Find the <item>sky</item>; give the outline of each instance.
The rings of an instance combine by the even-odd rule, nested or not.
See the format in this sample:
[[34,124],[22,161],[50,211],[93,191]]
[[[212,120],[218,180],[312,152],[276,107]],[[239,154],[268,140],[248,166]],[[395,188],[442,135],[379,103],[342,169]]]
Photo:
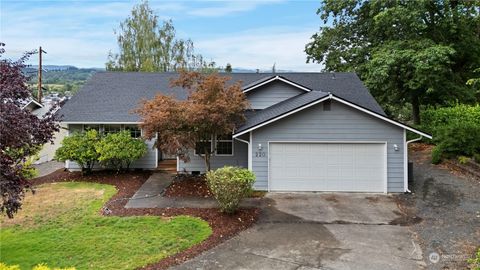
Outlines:
[[[189,38],[193,40],[196,52],[202,54],[206,59],[215,61],[220,67],[230,63],[235,68],[270,70],[275,62],[277,70],[304,71],[320,71],[323,67],[318,64],[306,64],[305,44],[309,42],[311,36],[318,30],[322,23],[316,11],[320,5],[319,1],[254,0],[250,1],[160,1],[150,0],[149,4],[161,20],[172,19],[179,38]],[[114,31],[129,14],[132,8],[139,1],[44,1],[0,0],[0,41],[6,44],[6,58],[17,59],[23,52],[41,47],[48,53],[43,57],[44,65],[73,65],[79,67],[104,67],[109,51],[117,52],[118,48]],[[33,56],[31,63],[36,64],[38,56]]]

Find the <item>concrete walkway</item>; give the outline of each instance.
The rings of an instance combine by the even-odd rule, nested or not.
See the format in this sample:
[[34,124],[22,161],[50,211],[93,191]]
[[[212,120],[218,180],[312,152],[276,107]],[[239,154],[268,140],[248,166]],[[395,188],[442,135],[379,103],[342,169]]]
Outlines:
[[[183,197],[184,198],[176,197],[164,197],[163,194],[164,190],[173,182],[173,175],[161,172],[156,172],[146,181],[128,202],[125,206],[125,208],[215,208],[219,206],[215,199],[211,198]],[[242,207],[246,207],[258,205],[260,199],[256,198],[250,198],[244,200],[241,204]]]
[[46,162],[40,164],[36,164],[32,166],[37,169],[38,175],[37,177],[41,177],[49,174],[52,173],[57,170],[60,169],[64,168],[65,164],[64,162],[52,161],[54,160]]

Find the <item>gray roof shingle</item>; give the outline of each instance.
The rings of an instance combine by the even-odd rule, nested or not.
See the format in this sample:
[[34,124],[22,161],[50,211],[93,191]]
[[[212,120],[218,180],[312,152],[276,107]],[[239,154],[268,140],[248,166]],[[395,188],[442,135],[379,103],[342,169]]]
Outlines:
[[[176,77],[176,73],[116,72],[100,72],[93,75],[81,89],[62,108],[59,112],[64,122],[140,122],[139,116],[131,112],[137,107],[142,99],[150,99],[159,93],[175,96],[180,99],[185,99],[189,93],[185,90],[177,87],[173,88],[169,86],[170,80]],[[224,75],[232,77],[232,81],[241,81],[244,86],[251,85],[255,82],[261,82],[268,78],[277,75],[311,89],[325,93],[330,92],[337,96],[366,108],[374,112],[384,115],[384,112],[357,76],[353,73],[335,73],[335,77],[329,73],[279,73],[275,74],[267,73],[233,73]],[[292,104],[314,96],[314,94],[292,100]]]

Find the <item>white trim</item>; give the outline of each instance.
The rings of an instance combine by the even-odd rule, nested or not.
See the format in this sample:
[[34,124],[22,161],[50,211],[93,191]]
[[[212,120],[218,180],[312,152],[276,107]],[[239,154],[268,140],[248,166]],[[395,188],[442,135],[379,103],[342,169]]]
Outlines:
[[385,142],[384,149],[384,193],[386,194],[388,191],[388,142]]
[[[210,148],[211,154],[209,155],[214,156],[214,151],[213,146],[214,142],[213,139],[213,135],[210,140],[205,140],[206,142],[210,141],[210,145],[212,146]],[[194,150],[194,156],[196,156],[203,157],[205,155],[203,154],[197,154],[196,151],[196,144],[193,150]],[[200,142],[202,142],[201,140]],[[232,138],[233,140],[233,137]]]
[[[159,150],[157,146],[154,147],[156,148],[155,157],[155,167],[153,168],[158,168],[158,154]],[[155,137],[155,142],[154,146],[155,145],[158,143],[158,132],[156,132]],[[142,131],[142,129],[140,130]],[[144,132],[140,132],[142,133]]]
[[305,105],[301,107],[260,124],[243,131],[239,133],[233,135],[233,137],[237,137],[271,123],[281,119],[297,112],[305,109],[322,102],[328,99],[332,99],[366,113],[380,119],[388,122],[395,125],[403,128],[420,135],[430,139],[432,138],[432,136],[420,131],[403,124],[390,119],[389,118],[376,113],[370,111],[352,103],[344,100],[333,95],[329,93],[329,96],[320,99],[314,102]]
[[312,91],[312,90],[308,88],[298,84],[292,81],[286,79],[277,75],[278,76],[272,77],[272,78],[257,84],[250,86],[247,87],[243,89],[243,92],[246,93],[250,91],[260,87],[264,85],[278,80],[288,84],[305,91],[308,92]]
[[[284,140],[282,141],[268,141],[267,144],[268,149],[267,166],[267,187],[268,192],[271,192],[270,185],[270,143],[304,143],[309,144],[307,143],[324,144],[384,144],[384,182],[383,193],[388,193],[388,141],[306,141]],[[327,192],[335,192],[337,191],[330,190]],[[343,192],[342,190],[337,192]]]
[[248,150],[248,166],[249,170],[253,171],[253,156],[252,158],[253,153],[252,146],[253,148],[252,133],[251,131],[249,134],[249,138],[250,142]]
[[406,130],[404,130],[403,135],[403,148],[404,154],[403,152],[404,168],[404,193],[408,188],[408,152],[406,140]]
[[418,138],[408,141],[406,141],[406,130],[404,133],[404,192],[411,192],[408,187],[408,171],[409,173],[408,166],[408,145],[411,143],[422,139],[422,135]]
[[33,102],[34,103],[40,107],[41,108],[45,107],[40,103],[33,99],[32,99],[23,106],[22,107],[21,109],[23,110],[24,109]]
[[242,135],[249,132],[276,121],[295,113],[302,110],[315,105],[324,101],[330,98],[330,96],[326,96],[326,97],[320,99],[316,101],[294,110],[285,114],[279,116],[270,120],[253,127],[236,134],[233,135],[234,138]]
[[281,140],[279,141],[268,141],[268,143],[327,143],[336,144],[340,143],[345,144],[384,144],[388,142],[386,141],[365,141],[367,140],[359,141],[338,141],[330,140],[326,141],[308,140]]
[[[248,168],[251,172],[252,168],[251,151],[250,142],[239,138],[234,138],[232,139],[237,140],[239,141],[247,144],[248,150],[248,157],[247,155],[248,161]],[[250,139],[251,141],[251,136]]]
[[[234,156],[234,141],[233,134],[232,132],[232,136],[231,140],[218,140],[218,135],[215,139],[214,145],[216,146],[214,148],[215,156],[221,156],[219,157],[226,156]],[[232,153],[230,154],[217,154],[217,142],[231,142],[232,149]]]
[[180,170],[180,163],[179,165],[180,161],[178,154],[176,157],[176,169],[178,173]]

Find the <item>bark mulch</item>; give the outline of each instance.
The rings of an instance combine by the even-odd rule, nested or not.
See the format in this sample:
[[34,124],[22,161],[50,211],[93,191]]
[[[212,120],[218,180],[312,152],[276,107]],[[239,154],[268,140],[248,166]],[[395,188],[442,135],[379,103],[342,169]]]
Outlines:
[[174,179],[174,180],[165,190],[164,196],[169,197],[199,197],[208,198],[213,197],[213,195],[208,187],[204,176],[182,176]]
[[[127,202],[147,179],[152,174],[147,171],[117,173],[110,171],[105,171],[95,172],[91,175],[83,176],[78,172],[71,172],[59,170],[49,175],[37,178],[32,181],[33,185],[37,185],[45,183],[74,181],[91,182],[114,185],[118,191],[104,206],[106,207],[109,215],[122,216],[139,216],[144,215],[168,217],[172,217],[180,215],[186,215],[200,218],[208,222],[212,230],[212,234],[206,240],[183,251],[162,260],[158,262],[147,266],[141,269],[165,269],[171,266],[179,264],[198,255],[203,252],[210,249],[253,225],[256,221],[260,212],[259,208],[251,208],[239,209],[234,215],[227,215],[222,213],[216,208],[127,208],[123,208]],[[178,190],[193,190],[186,188],[189,180],[184,180],[181,185],[185,189]],[[198,192],[190,194],[207,194]],[[102,214],[107,214],[104,210]]]

